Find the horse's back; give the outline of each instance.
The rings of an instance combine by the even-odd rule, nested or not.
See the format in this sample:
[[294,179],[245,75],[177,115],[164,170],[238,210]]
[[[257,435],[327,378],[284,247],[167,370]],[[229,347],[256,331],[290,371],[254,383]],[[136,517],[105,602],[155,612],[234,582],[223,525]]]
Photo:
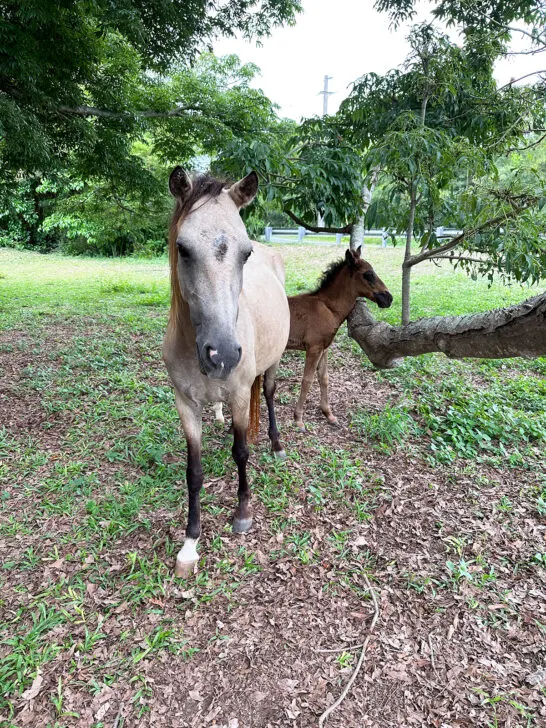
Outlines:
[[243,318],[247,315],[251,321],[254,335],[254,350],[257,374],[262,373],[279,360],[286,347],[290,328],[290,315],[287,298],[284,288],[284,265],[280,255],[260,244],[254,242],[254,251],[244,269],[243,285],[240,303],[245,312]]
[[284,287],[285,281],[285,271],[283,258],[279,253],[263,244],[253,241],[253,255],[271,268]]

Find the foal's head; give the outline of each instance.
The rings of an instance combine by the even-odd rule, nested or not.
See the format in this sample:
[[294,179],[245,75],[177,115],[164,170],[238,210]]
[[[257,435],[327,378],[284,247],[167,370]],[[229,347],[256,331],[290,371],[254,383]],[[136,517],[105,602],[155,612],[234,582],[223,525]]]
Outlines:
[[255,171],[228,188],[223,182],[210,177],[201,176],[192,180],[181,167],[176,167],[171,174],[169,182],[170,190],[177,202],[171,226],[170,244],[172,303],[175,316],[183,298],[189,308],[191,322],[195,330],[198,361],[202,373],[213,378],[225,379],[240,361],[242,350],[237,338],[236,327],[243,276],[243,267],[252,252],[252,245],[239,214],[239,209],[253,200],[258,189],[258,179]]
[[372,267],[368,262],[361,258],[361,246],[355,251],[347,250],[345,256],[345,262],[349,269],[350,273],[350,278],[355,297],[365,297],[374,302],[381,308],[389,308],[393,299],[391,294],[381,279],[377,276]]

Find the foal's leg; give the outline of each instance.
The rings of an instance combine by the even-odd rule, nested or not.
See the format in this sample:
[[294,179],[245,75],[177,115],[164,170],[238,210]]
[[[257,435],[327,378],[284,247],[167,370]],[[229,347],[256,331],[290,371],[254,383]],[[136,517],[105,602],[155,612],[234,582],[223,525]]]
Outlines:
[[281,459],[285,458],[286,454],[280,442],[276,421],[274,406],[274,396],[276,389],[276,381],[275,377],[277,368],[277,363],[265,372],[264,378],[263,389],[268,411],[269,423],[269,428],[268,433],[275,456]]
[[175,571],[175,575],[179,577],[186,577],[191,575],[198,560],[197,545],[201,530],[200,515],[200,491],[203,484],[203,473],[201,459],[202,409],[176,395],[176,403],[187,443],[187,467],[186,474],[188,490],[188,518],[184,545],[177,555]]
[[321,395],[320,406],[322,411],[329,423],[333,425],[337,424],[337,419],[333,414],[330,407],[328,397],[328,384],[329,380],[328,373],[328,349],[325,349],[319,360],[317,368],[317,376],[319,383]]
[[234,533],[246,533],[252,526],[252,511],[250,505],[250,491],[246,471],[249,454],[247,443],[247,433],[249,421],[249,399],[245,397],[244,401],[239,400],[232,403],[233,429],[234,438],[232,450],[232,454],[238,469],[238,478],[239,482],[238,493],[238,504],[234,516],[232,525]]
[[223,409],[222,402],[214,402],[213,406],[215,417],[215,422],[220,425],[224,425],[225,421],[223,413]]
[[314,348],[307,351],[301,388],[300,395],[294,413],[294,418],[297,426],[300,431],[304,431],[303,416],[303,411],[307,396],[312,383],[319,359],[323,350],[320,348]]

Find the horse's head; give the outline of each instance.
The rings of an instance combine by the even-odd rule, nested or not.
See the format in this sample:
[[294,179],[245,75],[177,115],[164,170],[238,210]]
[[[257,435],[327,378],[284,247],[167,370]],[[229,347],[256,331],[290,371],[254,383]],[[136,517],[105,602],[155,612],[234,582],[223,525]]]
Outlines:
[[393,298],[391,294],[383,282],[377,275],[370,264],[361,257],[361,246],[356,251],[346,250],[345,260],[351,272],[351,279],[354,290],[355,296],[361,297],[365,297],[374,302],[381,308],[387,308],[391,306]]
[[177,167],[172,171],[169,182],[170,191],[177,200],[178,221],[176,211],[173,221],[171,252],[172,271],[176,273],[180,294],[189,307],[191,322],[195,330],[198,360],[202,374],[215,378],[225,379],[240,361],[242,350],[237,338],[236,328],[243,277],[243,267],[252,252],[252,245],[238,211],[253,200],[258,189],[258,176],[253,172],[227,189],[222,182],[206,177],[199,177],[192,181],[181,167]]

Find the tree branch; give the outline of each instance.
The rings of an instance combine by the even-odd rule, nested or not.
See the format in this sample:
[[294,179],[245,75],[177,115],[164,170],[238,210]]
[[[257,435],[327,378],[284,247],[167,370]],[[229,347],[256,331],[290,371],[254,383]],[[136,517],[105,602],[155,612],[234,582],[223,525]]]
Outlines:
[[59,107],[59,112],[69,114],[86,117],[119,118],[135,117],[144,118],[167,118],[184,116],[188,111],[203,111],[202,107],[190,105],[191,106],[179,106],[167,111],[160,111],[144,110],[140,111],[136,110],[132,111],[114,111],[87,106],[70,107],[64,106]]
[[[525,146],[521,147],[516,147],[508,149],[507,153],[517,152],[532,148],[540,144],[546,137],[546,132],[536,140]],[[531,130],[534,131],[536,130]]]
[[482,263],[487,262],[485,258],[479,259],[481,258],[475,258],[464,256],[462,256],[438,255],[440,256],[433,256],[429,259],[432,260],[445,259],[453,262],[457,262],[461,261],[478,263]]
[[303,227],[311,232],[320,233],[329,233],[342,234],[346,235],[351,233],[353,222],[342,227],[323,227],[310,225],[290,211],[284,208],[284,212],[299,226]]
[[510,81],[501,87],[499,87],[498,91],[501,91],[529,77],[543,73],[546,73],[546,70],[537,70],[515,79],[510,80]]
[[508,219],[516,217],[537,200],[533,199],[522,206],[513,207],[512,210],[489,220],[480,225],[463,232],[457,236],[453,238],[447,243],[435,249],[425,251],[412,257],[405,261],[404,266],[410,268],[424,261],[437,256],[438,253],[444,253],[453,249],[467,238],[488,228],[498,225]]
[[470,315],[423,318],[404,326],[395,327],[375,320],[363,300],[359,299],[348,319],[348,332],[350,337],[354,338],[374,365],[380,368],[393,368],[404,356],[414,356],[431,352],[441,352],[450,358],[482,358],[537,357],[546,356],[546,292],[520,304],[507,308]]

